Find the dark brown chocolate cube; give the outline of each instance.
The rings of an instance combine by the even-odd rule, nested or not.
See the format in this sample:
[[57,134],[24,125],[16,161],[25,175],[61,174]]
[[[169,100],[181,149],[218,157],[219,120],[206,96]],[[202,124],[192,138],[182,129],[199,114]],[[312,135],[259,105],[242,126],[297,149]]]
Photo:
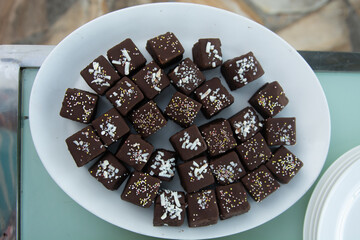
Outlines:
[[183,163],[178,166],[178,170],[181,182],[181,186],[182,185],[186,192],[195,192],[208,186],[214,183],[215,181],[210,169],[207,158],[203,156],[187,162]]
[[185,209],[186,205],[185,196],[184,192],[173,191],[165,189],[157,196],[155,203],[154,211],[153,226],[181,226],[185,219]]
[[256,202],[260,202],[267,197],[272,193],[276,191],[280,186],[279,184],[272,175],[270,171],[263,165],[260,166],[260,167],[252,172],[251,172],[244,176],[241,180],[245,187],[248,191],[251,196]]
[[210,118],[229,106],[234,102],[234,98],[221,83],[220,78],[214,78],[207,81],[194,92],[197,100],[202,104],[202,108],[204,115],[208,118]]
[[290,118],[270,118],[266,120],[264,126],[265,136],[266,142],[267,142],[269,146],[280,145],[295,145],[296,143],[296,118],[292,117]]
[[176,168],[176,154],[175,152],[163,149],[157,149],[157,150],[153,152],[147,166],[146,171],[149,175],[156,177],[163,181],[168,181],[172,180],[175,174]]
[[120,77],[119,75],[105,57],[101,55],[92,62],[85,68],[80,72],[81,75],[90,87],[97,93],[101,95],[102,95],[121,78]]
[[298,172],[303,165],[303,162],[299,159],[291,152],[286,148],[284,146],[280,146],[276,151],[272,158],[266,163],[267,168],[271,171],[278,181],[282,183],[288,183]]
[[62,104],[62,107],[60,111],[60,116],[79,122],[84,123],[90,123],[96,111],[96,107],[98,100],[98,95],[82,90],[74,88],[67,88]]
[[199,39],[197,43],[195,43],[192,49],[192,51],[194,62],[199,68],[201,70],[213,69],[222,64],[222,60],[221,43],[220,39],[216,38],[210,38],[208,39]]
[[130,177],[121,195],[121,199],[142,207],[146,208],[150,207],[153,203],[158,193],[160,186],[161,182],[160,180],[145,173],[134,171]]
[[132,79],[141,90],[145,96],[145,97],[149,99],[153,99],[156,96],[164,89],[170,85],[170,81],[165,73],[156,63],[152,61],[144,67],[132,77]]
[[264,73],[264,71],[252,52],[246,54],[226,61],[221,67],[221,72],[227,82],[230,89],[233,90],[240,88],[253,81],[261,77]]
[[141,136],[145,138],[153,134],[159,130],[166,125],[167,122],[165,118],[157,106],[156,103],[151,100],[132,112],[129,117],[129,118],[133,125],[135,129]]
[[100,139],[96,134],[92,126],[89,125],[74,134],[66,139],[66,143],[69,150],[74,160],[78,167],[80,167],[86,164],[106,151],[105,147],[102,143]]
[[171,119],[181,126],[184,127],[189,127],[193,122],[195,118],[200,110],[202,105],[198,102],[187,96],[179,92],[175,92],[166,108],[164,113]]
[[247,194],[245,189],[243,185],[239,182],[228,185],[224,186],[216,186],[216,195],[220,213],[220,219],[224,220],[247,212],[250,210],[250,205],[247,199]]
[[123,41],[117,45],[108,50],[107,53],[108,58],[112,64],[116,69],[121,76],[127,76],[131,75],[138,70],[144,66],[146,62],[146,60],[142,54],[134,43],[131,39],[128,38]]
[[265,118],[273,117],[276,115],[287,105],[289,101],[284,92],[283,89],[277,81],[273,81],[275,82],[267,83],[264,85],[250,98],[249,103]]
[[216,199],[215,192],[214,190],[205,190],[196,193],[188,194],[187,199],[188,206],[187,210],[188,222],[189,227],[198,227],[212,225],[217,223],[219,216],[219,212]]

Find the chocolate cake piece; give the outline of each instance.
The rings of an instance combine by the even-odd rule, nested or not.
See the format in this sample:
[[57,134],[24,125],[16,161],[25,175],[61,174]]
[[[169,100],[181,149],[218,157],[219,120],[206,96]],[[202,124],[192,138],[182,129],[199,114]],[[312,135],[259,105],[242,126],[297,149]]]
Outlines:
[[163,149],[157,149],[157,150],[153,152],[149,161],[145,172],[152,176],[156,177],[163,181],[171,181],[173,178],[175,174],[176,168],[176,154],[175,152]]
[[247,199],[247,194],[245,189],[243,185],[239,182],[224,186],[216,186],[216,195],[219,208],[220,215],[220,219],[224,220],[247,212],[250,210],[250,205]]
[[189,127],[193,122],[201,108],[202,104],[185,95],[179,92],[175,92],[172,97],[164,112],[164,114],[181,126],[184,127]]
[[214,190],[203,190],[203,191],[190,194],[186,195],[188,205],[187,210],[188,223],[189,227],[198,227],[212,225],[217,223],[219,216],[219,212],[216,199],[215,192]]
[[287,183],[296,175],[303,165],[303,162],[299,159],[290,151],[285,147],[284,146],[280,146],[276,151],[271,159],[266,163],[266,167],[270,170],[278,181],[282,183]]
[[177,133],[170,137],[170,141],[172,145],[183,161],[187,161],[203,153],[207,150],[207,146],[203,138],[202,137],[200,132],[196,125],[193,125]]
[[234,98],[221,83],[220,78],[213,78],[207,81],[197,89],[196,89],[194,93],[197,100],[202,104],[202,108],[204,115],[208,118],[210,118],[229,106],[234,102]]
[[121,184],[125,181],[129,174],[129,170],[117,159],[109,152],[106,152],[89,170],[90,174],[106,187],[106,188],[110,190],[114,190],[118,189]]
[[199,128],[202,135],[203,136],[208,148],[208,152],[211,157],[213,157],[226,152],[236,147],[237,145],[236,141],[233,135],[230,124],[226,119],[219,118],[201,126]]
[[141,90],[145,96],[145,97],[149,99],[153,99],[156,96],[164,89],[170,85],[170,82],[167,76],[163,70],[153,61],[145,66],[144,66],[144,67],[132,77],[132,79]]
[[102,143],[100,139],[96,134],[94,128],[90,125],[89,125],[74,134],[66,139],[66,142],[68,149],[72,156],[77,166],[80,167],[86,164],[106,151],[105,147]]
[[263,125],[255,111],[252,107],[247,107],[242,110],[230,118],[229,117],[229,121],[235,134],[235,135],[240,142],[243,142],[247,140],[252,137],[262,129]]
[[242,162],[249,171],[256,169],[259,166],[264,163],[271,158],[272,154],[271,150],[270,149],[267,145],[265,140],[261,134],[262,133],[257,133],[255,136],[237,146],[236,150],[238,153]]
[[187,59],[182,60],[179,65],[172,70],[168,75],[171,81],[178,90],[186,95],[189,95],[198,87],[205,81],[205,77],[203,74],[190,58],[185,58]]
[[161,182],[160,180],[145,173],[134,171],[128,180],[126,185],[121,195],[121,199],[139,206],[146,208],[150,207],[153,203],[158,193],[160,186]]
[[221,67],[221,72],[227,82],[230,89],[233,90],[240,88],[253,81],[261,77],[264,73],[264,71],[252,52],[246,54],[226,61]]
[[147,50],[154,60],[160,67],[164,68],[182,59],[184,51],[183,47],[175,35],[171,31],[166,33],[158,36],[148,40],[146,46]]
[[101,55],[90,63],[87,67],[83,69],[80,73],[83,78],[92,89],[98,94],[102,95],[121,78],[119,75],[105,57]]
[[107,53],[108,58],[112,64],[116,69],[121,76],[127,76],[131,75],[138,70],[144,66],[146,62],[146,60],[142,54],[134,43],[129,37],[117,45],[108,50]]
[[276,115],[287,105],[289,101],[284,92],[283,89],[277,81],[273,81],[275,82],[267,83],[264,85],[250,98],[249,103],[265,118],[273,117]]
[[155,204],[154,211],[153,226],[180,226],[184,223],[185,215],[185,209],[186,205],[185,196],[184,192],[173,191],[165,189],[160,192],[156,199]]
[[269,146],[280,145],[295,145],[296,143],[296,119],[295,117],[292,117],[288,118],[270,118],[265,121],[264,125],[265,137],[266,141]]
[[247,173],[246,172],[240,161],[238,156],[237,155],[234,151],[231,151],[220,157],[211,160],[210,163],[210,168],[218,184],[223,185],[225,185],[233,183],[241,179],[241,177],[245,175]]
[[98,135],[106,146],[108,146],[120,139],[123,136],[129,132],[130,130],[127,124],[123,118],[118,111],[114,108],[113,108],[108,111],[94,120],[91,125],[96,129]]
[[132,167],[137,171],[141,171],[148,161],[154,148],[151,144],[141,138],[140,135],[134,134],[130,134],[128,137],[120,147],[117,153],[116,152],[116,157],[119,159],[123,162]]
[[194,61],[194,63],[198,66],[200,70],[204,70],[216,68],[216,67],[221,65],[222,63],[221,41],[217,38],[209,38],[207,39],[199,39],[197,43],[195,43],[192,49],[192,53]]
[[98,99],[97,95],[86,91],[74,88],[67,88],[62,104],[62,107],[60,111],[60,116],[72,120],[83,123],[90,123],[92,119],[95,115]]
[[128,78],[124,77],[116,83],[113,87],[106,92],[106,97],[120,113],[122,116],[126,116],[128,113],[130,111],[139,103],[144,99],[144,96],[140,89]]
[[181,182],[181,184],[187,193],[195,192],[208,186],[214,183],[215,181],[210,169],[207,158],[204,156],[178,165],[178,171]]
[[165,118],[162,114],[161,112],[154,101],[150,100],[150,101],[146,103],[137,109],[132,112],[129,116],[129,118],[133,125],[135,129],[141,136],[145,138],[153,134],[159,130],[166,125],[167,122]]
[[241,180],[245,187],[248,191],[250,195],[256,202],[260,202],[270,195],[270,194],[274,192],[280,187],[279,183],[275,180],[270,171],[263,165],[260,166],[260,167],[252,172],[251,172],[244,176]]

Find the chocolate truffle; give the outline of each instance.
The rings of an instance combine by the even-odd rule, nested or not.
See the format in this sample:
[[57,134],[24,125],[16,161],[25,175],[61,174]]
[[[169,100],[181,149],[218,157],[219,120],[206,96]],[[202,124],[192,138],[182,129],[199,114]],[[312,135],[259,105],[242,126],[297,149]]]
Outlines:
[[196,125],[192,125],[192,126],[181,131],[177,133],[170,137],[170,141],[172,145],[183,161],[186,161],[191,159],[203,153],[207,150],[207,146],[203,138],[202,137],[200,132]]
[[191,58],[185,58],[187,59],[182,60],[179,65],[172,70],[168,75],[171,81],[178,90],[186,95],[189,95],[206,80],[203,74],[199,69],[190,59]]
[[239,182],[228,185],[224,186],[216,186],[216,195],[220,213],[220,219],[224,220],[247,212],[250,210],[250,205],[247,199],[247,195],[244,186]]
[[214,190],[205,190],[195,193],[189,194],[185,197],[187,197],[188,208],[187,209],[188,223],[189,227],[198,227],[211,225],[217,223],[219,216],[219,212],[216,199],[215,192]]
[[155,199],[158,193],[160,186],[161,182],[160,180],[145,173],[134,171],[130,177],[121,195],[121,199],[142,207],[147,208],[151,206]]
[[184,51],[183,47],[175,35],[171,31],[166,33],[158,36],[151,39],[147,41],[146,48],[149,53],[157,64],[161,67],[164,68],[182,59]]
[[84,69],[80,72],[81,75],[90,87],[97,93],[101,95],[102,95],[112,86],[120,79],[120,77],[113,67],[104,56],[101,55],[92,62]]
[[265,136],[266,142],[267,142],[269,146],[280,145],[295,145],[296,143],[296,118],[292,117],[290,118],[270,118],[266,120],[264,126]]
[[135,44],[133,42],[131,39],[128,38],[123,41],[117,45],[108,50],[107,53],[108,58],[112,64],[116,69],[121,76],[126,76],[131,75],[138,70],[144,66],[146,62],[146,60]]
[[129,79],[126,76],[119,81],[110,89],[106,92],[106,97],[120,113],[122,116],[126,116],[131,109],[132,109],[139,103],[144,99],[144,96],[140,89]]
[[267,83],[264,85],[250,98],[249,103],[265,118],[273,117],[276,115],[287,105],[289,101],[284,92],[283,89],[277,81],[273,81],[275,82]]
[[195,43],[192,49],[192,51],[194,62],[199,68],[201,70],[213,69],[222,64],[221,42],[220,39],[216,38],[210,38],[206,39],[199,39],[197,43]]
[[133,168],[138,171],[141,171],[148,161],[154,148],[151,144],[141,138],[140,135],[134,134],[130,134],[128,137],[120,147],[117,153],[116,152],[116,157]]
[[240,88],[249,83],[261,77],[264,73],[264,71],[252,52],[246,54],[226,61],[221,67],[221,72],[227,82],[230,89],[233,90]]
[[157,150],[153,152],[147,166],[146,173],[147,173],[152,176],[156,177],[163,181],[168,181],[172,180],[175,174],[176,168],[176,154],[175,152],[163,149],[157,149]]
[[204,156],[178,165],[178,170],[181,182],[181,186],[182,185],[186,192],[195,192],[214,183],[215,182],[209,166],[207,158]]
[[145,138],[153,134],[159,130],[166,125],[167,122],[165,118],[157,106],[156,103],[151,100],[139,108],[135,110],[130,114],[129,118],[133,125],[135,129],[141,136]]
[[166,108],[164,112],[167,116],[178,124],[183,127],[189,127],[193,122],[201,108],[202,105],[198,102],[187,96],[179,92],[175,92]]
[[100,158],[89,170],[90,174],[106,187],[107,189],[111,190],[115,190],[119,188],[119,187],[125,180],[128,177],[129,173],[128,169],[117,159],[109,152],[106,152],[105,155]]
[[152,61],[144,67],[132,77],[132,79],[141,90],[145,96],[145,97],[149,99],[153,99],[156,96],[164,89],[170,85],[170,82],[167,76],[164,72],[156,63]]
[[69,151],[78,167],[80,167],[86,164],[106,151],[105,147],[102,143],[100,139],[96,134],[92,126],[89,125],[74,134],[66,139],[66,143]]
[[67,88],[62,104],[62,107],[60,111],[60,116],[79,122],[84,123],[90,123],[96,111],[96,107],[98,100],[98,96],[95,94],[89,92],[74,88]]
[[272,172],[277,180],[282,183],[288,183],[297,173],[303,165],[303,162],[299,159],[291,152],[286,148],[284,146],[280,146],[276,151],[272,158],[266,163],[267,168]]
[[185,209],[186,205],[185,196],[184,192],[173,191],[165,189],[157,196],[155,203],[154,211],[153,226],[180,226],[183,224],[185,217]]

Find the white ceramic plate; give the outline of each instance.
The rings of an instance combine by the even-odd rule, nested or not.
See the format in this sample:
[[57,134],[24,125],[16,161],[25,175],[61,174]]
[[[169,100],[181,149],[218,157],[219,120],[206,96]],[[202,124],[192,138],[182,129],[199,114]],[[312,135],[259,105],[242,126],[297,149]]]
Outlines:
[[[157,4],[143,5],[114,12],[93,20],[75,31],[62,41],[50,54],[39,71],[33,86],[30,102],[30,126],[36,149],[46,169],[58,185],[71,197],[82,206],[94,214],[115,225],[138,233],[165,238],[194,238],[198,239],[223,236],[240,232],[253,228],[272,219],[294,204],[311,186],[319,174],[327,155],[330,136],[330,117],[326,99],[318,80],[309,66],[292,47],[274,33],[254,22],[238,15],[222,10],[202,5],[163,3]],[[251,201],[251,209],[249,213],[230,219],[208,227],[191,229],[185,224],[181,227],[152,227],[152,209],[143,209],[120,200],[121,188],[117,191],[108,191],[87,173],[87,166],[77,169],[64,141],[70,135],[84,127],[84,125],[59,117],[59,111],[66,88],[73,87],[91,91],[79,74],[80,70],[98,56],[129,36],[150,62],[150,56],[145,49],[146,40],[168,31],[174,32],[186,50],[184,57],[191,57],[191,48],[199,38],[216,37],[221,38],[223,55],[225,60],[253,51],[265,70],[265,75],[247,86],[232,92],[236,100],[234,104],[216,117],[228,118],[248,105],[247,101],[254,92],[266,82],[279,81],[290,100],[289,104],[278,116],[297,117],[297,145],[289,148],[304,162],[304,166],[300,172],[288,185],[284,185],[260,204]],[[172,148],[167,139],[180,128],[170,120],[166,127],[147,139],[157,147]],[[155,99],[161,109],[165,108],[174,89],[169,87],[161,96]],[[222,79],[219,68],[205,73],[207,79],[217,76]],[[110,107],[106,100],[102,100],[100,114]],[[169,188],[180,189],[177,178]],[[196,124],[203,124],[205,119],[200,115],[196,120]]]

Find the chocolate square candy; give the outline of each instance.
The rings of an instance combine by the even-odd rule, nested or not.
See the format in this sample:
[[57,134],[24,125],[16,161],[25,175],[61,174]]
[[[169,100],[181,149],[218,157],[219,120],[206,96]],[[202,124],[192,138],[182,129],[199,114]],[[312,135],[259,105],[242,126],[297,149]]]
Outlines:
[[171,31],[166,33],[158,36],[148,40],[146,46],[147,50],[154,60],[160,67],[164,68],[182,59],[184,51],[183,47],[175,35]]
[[214,190],[205,190],[195,193],[189,194],[185,197],[187,197],[188,208],[187,209],[188,223],[189,227],[198,227],[211,225],[217,223],[219,216],[219,212],[216,199],[215,192]]
[[242,178],[240,177],[245,176],[246,172],[240,161],[238,156],[237,155],[234,151],[232,151],[220,157],[211,160],[210,163],[210,168],[217,181],[220,185],[225,185],[233,183]]
[[116,152],[116,157],[133,168],[138,171],[141,171],[148,161],[154,148],[151,144],[141,138],[140,135],[134,134],[130,134],[128,137],[120,147],[117,153]]
[[259,118],[255,111],[252,107],[247,107],[242,110],[230,118],[229,117],[229,121],[235,134],[235,135],[240,142],[243,142],[247,140],[252,137],[262,129],[263,125],[259,119]]
[[220,219],[224,220],[247,212],[250,210],[250,205],[247,199],[246,191],[243,185],[239,182],[228,185],[224,186],[216,186],[216,195],[220,213]]
[[184,192],[173,191],[165,189],[157,196],[155,203],[154,211],[153,226],[180,226],[183,224],[185,217],[185,209],[186,205],[185,196]]
[[139,103],[144,99],[144,96],[140,89],[129,79],[129,78],[125,77],[119,81],[110,89],[106,92],[106,97],[121,114],[121,115],[126,116],[130,110],[131,110]]
[[284,183],[288,183],[298,172],[303,165],[303,162],[294,155],[293,153],[283,146],[280,146],[276,151],[272,158],[266,163],[267,168],[271,171],[279,182]]
[[178,170],[181,182],[181,186],[182,185],[186,192],[195,192],[210,185],[214,183],[215,181],[210,169],[207,158],[204,156],[178,165]]
[[66,139],[66,143],[69,151],[78,167],[80,167],[86,164],[106,151],[105,147],[102,143],[100,139],[96,134],[92,126],[89,125],[74,134]]
[[98,95],[82,90],[74,88],[67,88],[62,104],[62,107],[60,111],[60,116],[79,122],[84,123],[90,123],[96,111],[96,107],[98,100]]
[[248,191],[251,196],[256,202],[260,202],[272,193],[276,191],[280,186],[279,184],[274,178],[269,170],[263,165],[260,166],[260,167],[252,172],[251,172],[244,176],[241,180],[245,187]]
[[273,81],[275,82],[267,83],[264,85],[250,98],[249,103],[265,118],[273,117],[276,115],[287,105],[289,101],[284,92],[283,89],[277,81]]
[[146,62],[146,60],[142,54],[134,43],[129,37],[117,45],[108,50],[107,53],[108,58],[112,64],[116,69],[121,76],[127,76],[131,75],[138,70],[144,66]]
[[182,60],[179,65],[172,70],[168,75],[171,81],[179,91],[180,91],[186,95],[190,95],[193,91],[205,81],[205,77],[203,74],[190,58],[185,58],[187,59]]
[[252,52],[246,54],[226,61],[221,67],[221,72],[227,82],[230,89],[233,90],[240,88],[253,81],[261,77],[264,73],[264,71]]
[[170,137],[170,141],[172,145],[183,161],[186,161],[191,159],[203,153],[207,150],[207,146],[199,130],[196,125],[193,125],[177,133]]
[[117,159],[109,152],[106,152],[105,155],[100,158],[89,170],[90,174],[106,187],[107,189],[111,190],[115,190],[119,188],[119,187],[125,180],[128,177],[129,173],[128,169]]
[[198,102],[187,96],[179,92],[175,92],[166,108],[164,112],[167,116],[178,124],[183,127],[189,127],[193,122],[195,118],[200,110],[202,105]]
[[202,108],[204,115],[208,118],[210,118],[229,106],[234,102],[234,98],[221,83],[220,78],[214,78],[207,81],[194,92],[197,100],[202,104]]
[[280,145],[295,145],[296,143],[296,119],[295,117],[291,117],[289,118],[270,118],[266,120],[264,126],[265,136],[266,142],[267,142],[269,146]]
[[130,177],[121,195],[121,199],[142,207],[146,208],[150,207],[153,203],[158,193],[160,186],[161,182],[160,180],[145,173],[134,171]]
[[157,149],[157,150],[153,152],[147,166],[146,171],[149,175],[156,177],[163,181],[168,181],[172,180],[175,174],[176,168],[176,154],[175,152],[163,149]]
[[92,123],[92,125],[95,129],[96,130],[98,135],[101,139],[105,145],[109,146],[111,144],[115,142],[130,131],[130,130],[127,124],[123,118],[115,108],[113,108],[108,111],[99,117],[95,119]]
[[129,118],[133,125],[135,129],[141,136],[145,138],[153,134],[159,130],[166,125],[167,122],[165,118],[157,106],[156,103],[151,100],[150,101],[146,103],[137,109],[132,112],[129,117]]
[[194,62],[199,68],[201,70],[213,69],[222,64],[222,60],[221,43],[220,39],[216,38],[209,38],[207,39],[199,39],[197,43],[195,43],[192,49],[192,51]]
[[226,152],[236,147],[237,145],[236,140],[233,136],[233,133],[231,129],[230,123],[225,119],[219,118],[199,127],[200,131],[206,143],[208,148],[208,152],[211,157],[213,157]]
[[272,153],[270,149],[267,145],[265,140],[261,134],[260,132],[253,137],[237,146],[236,151],[237,151],[239,155],[241,160],[248,170],[253,170],[259,166],[267,161],[272,155]]
[[156,96],[164,89],[170,85],[170,82],[167,76],[163,70],[153,61],[145,66],[144,66],[144,67],[132,77],[132,79],[137,85],[148,99],[152,99]]
[[121,78],[120,77],[119,75],[105,57],[101,55],[92,62],[85,68],[80,72],[81,75],[90,87],[97,93],[101,95],[102,95]]

